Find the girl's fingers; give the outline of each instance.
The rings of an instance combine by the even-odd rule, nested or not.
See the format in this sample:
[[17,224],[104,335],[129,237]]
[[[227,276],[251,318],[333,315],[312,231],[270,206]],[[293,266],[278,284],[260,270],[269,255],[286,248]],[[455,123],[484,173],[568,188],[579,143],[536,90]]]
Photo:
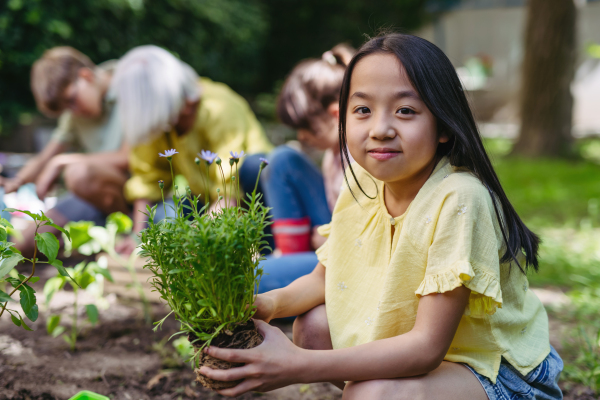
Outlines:
[[230,362],[241,363],[247,363],[252,361],[251,354],[251,350],[222,349],[214,346],[210,346],[206,351],[206,353],[213,357],[226,361]]
[[226,382],[238,380],[247,378],[250,374],[248,366],[243,366],[224,370],[218,369],[214,369],[204,366],[200,367],[200,373],[205,376],[209,378],[214,380]]
[[261,320],[257,319],[253,319],[255,325],[259,333],[266,339],[267,335],[271,334],[270,333],[269,331],[275,330],[279,330],[276,328]]
[[235,387],[222,390],[216,392],[221,395],[229,397],[236,397],[249,391],[256,390],[261,385],[260,381],[247,379],[242,382]]

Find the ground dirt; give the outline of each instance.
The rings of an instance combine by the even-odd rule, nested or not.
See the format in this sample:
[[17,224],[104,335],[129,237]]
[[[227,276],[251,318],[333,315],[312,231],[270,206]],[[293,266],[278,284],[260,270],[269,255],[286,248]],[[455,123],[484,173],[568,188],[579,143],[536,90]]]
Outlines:
[[[49,312],[68,312],[68,304],[72,302],[72,292],[66,292],[56,298],[48,309],[42,310],[38,321],[30,325],[35,331],[27,332],[12,325],[4,316],[0,322],[0,399],[29,400],[66,400],[82,390],[90,390],[118,400],[159,399],[218,399],[223,397],[204,388],[195,382],[195,374],[177,353],[168,338],[177,331],[177,324],[172,317],[167,319],[162,330],[153,333],[152,326],[144,324],[140,304],[108,295],[107,308],[100,313],[101,323],[94,327],[86,325],[78,338],[76,350],[72,352],[62,338],[53,338],[46,333],[45,320]],[[341,399],[341,391],[330,384],[313,384],[309,385],[294,385],[267,393],[252,393],[244,395],[239,399],[250,399],[259,398],[267,400]],[[570,387],[565,392],[565,400],[589,400],[597,398],[586,387]],[[552,342],[559,351],[563,329],[559,322],[551,320]],[[166,308],[154,303],[152,310],[155,321],[166,314]],[[291,322],[274,323],[291,338]],[[44,277],[42,273],[42,280],[34,285],[41,300]]]

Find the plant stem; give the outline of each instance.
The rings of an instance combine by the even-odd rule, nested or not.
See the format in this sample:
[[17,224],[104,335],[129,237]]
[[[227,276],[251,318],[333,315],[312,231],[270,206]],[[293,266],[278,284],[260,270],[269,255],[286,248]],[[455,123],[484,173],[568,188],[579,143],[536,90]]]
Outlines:
[[[32,270],[31,274],[12,291],[8,296],[12,296],[18,289],[29,281],[33,276],[35,272],[36,263],[37,247],[37,242],[34,241],[34,252],[32,260]],[[6,302],[3,306],[1,311],[0,312],[0,317],[2,316],[7,306],[8,302]],[[35,235],[37,235],[37,232],[39,228],[39,223],[36,227]]]
[[167,217],[165,201],[164,196],[164,191],[162,187],[161,190],[161,195],[163,203],[164,217],[164,218],[166,222]]
[[73,319],[71,335],[71,351],[74,351],[75,349],[76,340],[77,336],[77,323],[78,315],[77,310],[78,304],[77,299],[78,301],[78,289],[74,287],[73,286],[75,296],[74,305]]
[[133,284],[138,292],[139,296],[142,301],[143,307],[144,319],[146,324],[150,324],[152,321],[149,303],[144,293],[142,285],[137,277],[134,263],[137,258],[137,253],[132,253],[127,261],[117,253],[114,251],[108,251],[109,255],[122,266],[126,268],[130,274]]

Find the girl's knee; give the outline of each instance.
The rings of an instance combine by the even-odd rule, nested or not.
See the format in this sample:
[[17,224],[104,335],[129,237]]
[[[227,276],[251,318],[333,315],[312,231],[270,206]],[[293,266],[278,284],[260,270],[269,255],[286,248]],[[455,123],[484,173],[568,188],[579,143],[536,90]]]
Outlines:
[[293,341],[297,346],[308,349],[323,350],[332,348],[331,341],[327,319],[325,305],[320,305],[305,313],[297,317],[293,326]]
[[306,157],[297,151],[287,146],[280,146],[272,152],[269,158],[270,166],[271,171],[294,171],[303,169],[303,165],[307,165],[311,162]]
[[413,400],[426,399],[426,394],[423,380],[416,378],[403,378],[399,379],[385,379],[354,382],[350,382],[344,387],[342,400],[359,400],[363,399],[384,400],[392,399],[397,400]]

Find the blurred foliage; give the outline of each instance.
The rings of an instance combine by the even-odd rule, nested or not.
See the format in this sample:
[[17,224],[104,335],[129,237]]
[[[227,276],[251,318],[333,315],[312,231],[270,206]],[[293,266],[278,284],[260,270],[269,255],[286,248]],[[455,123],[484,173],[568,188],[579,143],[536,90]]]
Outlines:
[[[16,123],[30,124],[35,106],[29,87],[29,74],[31,65],[46,49],[59,45],[70,45],[85,53],[96,63],[119,57],[132,47],[145,44],[154,44],[172,51],[203,75],[225,83],[252,100],[256,97],[260,111],[267,117],[273,117],[274,92],[278,84],[300,59],[317,56],[342,40],[358,46],[365,40],[364,34],[375,34],[380,27],[393,27],[408,30],[418,27],[423,19],[422,11],[424,0],[384,0],[373,3],[356,0],[82,0],[75,2],[65,2],[61,0],[6,0],[0,3],[0,92],[6,94],[0,102],[0,133],[4,124],[6,134]],[[256,96],[260,93],[272,94],[268,96]]]

